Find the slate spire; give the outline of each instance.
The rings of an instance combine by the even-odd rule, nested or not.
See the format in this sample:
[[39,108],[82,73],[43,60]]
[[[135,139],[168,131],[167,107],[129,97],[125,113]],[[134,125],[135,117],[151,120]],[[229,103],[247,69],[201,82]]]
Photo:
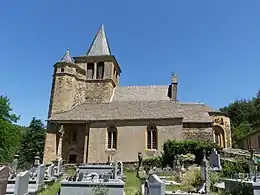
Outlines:
[[104,28],[104,25],[102,24],[97,33],[87,53],[87,56],[98,56],[107,55],[111,55],[111,53],[110,49],[106,35]]
[[68,48],[64,55],[60,61],[62,62],[66,62],[73,63],[73,60],[70,54],[70,50],[69,52]]

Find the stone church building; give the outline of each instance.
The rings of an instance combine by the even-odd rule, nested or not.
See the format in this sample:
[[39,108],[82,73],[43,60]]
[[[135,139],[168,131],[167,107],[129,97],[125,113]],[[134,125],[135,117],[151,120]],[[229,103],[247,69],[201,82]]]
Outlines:
[[96,35],[86,55],[76,57],[72,57],[68,50],[62,59],[54,65],[53,79],[50,100],[44,156],[44,162],[46,163],[61,157],[68,163],[105,162],[109,159],[114,160],[120,160],[124,162],[137,161],[137,152],[142,152],[145,158],[161,154],[163,143],[169,139],[184,140],[203,140],[215,142],[222,147],[231,147],[231,139],[230,122],[229,118],[220,112],[212,109],[204,104],[196,103],[184,103],[177,99],[178,78],[174,74],[166,86],[120,86],[121,68],[116,58],[111,52],[103,25],[102,25]]

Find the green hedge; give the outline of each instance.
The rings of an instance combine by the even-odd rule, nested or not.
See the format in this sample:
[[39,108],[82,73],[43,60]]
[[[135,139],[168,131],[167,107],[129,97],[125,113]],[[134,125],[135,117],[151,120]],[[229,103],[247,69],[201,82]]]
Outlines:
[[176,156],[177,155],[186,154],[190,153],[195,155],[195,163],[200,164],[201,161],[203,156],[202,157],[202,152],[204,148],[208,156],[213,149],[213,148],[217,148],[216,144],[209,142],[200,141],[186,140],[169,140],[165,142],[163,146],[162,161],[162,166],[164,167],[168,165],[171,166]]

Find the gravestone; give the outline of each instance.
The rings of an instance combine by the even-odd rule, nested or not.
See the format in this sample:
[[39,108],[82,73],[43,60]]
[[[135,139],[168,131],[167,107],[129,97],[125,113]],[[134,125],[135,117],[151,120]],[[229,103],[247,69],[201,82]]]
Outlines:
[[9,168],[5,165],[0,165],[0,195],[4,195],[6,192],[7,185],[8,181],[9,173]]
[[179,178],[181,179],[182,177],[182,169],[180,168],[182,168],[180,156],[178,154],[176,157],[176,172]]
[[148,177],[148,184],[145,189],[145,195],[165,195],[165,184],[157,175],[153,174]]
[[118,162],[116,161],[114,161],[113,168],[113,179],[118,179],[118,173],[117,175],[118,167]]
[[15,183],[14,195],[22,195],[27,194],[28,190],[29,178],[29,171],[24,171],[26,172],[22,172],[18,174],[17,174],[16,178]]
[[44,177],[45,169],[45,165],[42,164],[38,166],[37,176],[36,180],[36,184],[40,186],[44,185]]
[[120,161],[118,162],[119,168],[119,175],[122,176],[123,176],[123,165],[122,161]]
[[210,160],[209,158],[210,165],[212,168],[216,168],[221,169],[221,167],[220,154],[218,154],[217,150],[214,148],[210,155]]
[[207,151],[203,150],[203,159],[201,163],[201,187],[199,191],[201,193],[207,193],[205,194],[209,193],[210,189],[210,183],[209,168],[209,164],[206,158],[206,152]]
[[18,162],[19,155],[15,155],[13,161],[11,165],[11,169],[10,172],[12,175],[16,175],[17,172]]
[[250,174],[250,179],[251,179],[255,182],[256,182],[257,174],[257,164],[256,160],[254,156],[255,151],[252,147],[251,145],[249,150],[250,154],[250,159],[248,161],[249,168]]
[[54,176],[54,164],[51,164],[48,168],[48,176],[49,178],[53,178]]

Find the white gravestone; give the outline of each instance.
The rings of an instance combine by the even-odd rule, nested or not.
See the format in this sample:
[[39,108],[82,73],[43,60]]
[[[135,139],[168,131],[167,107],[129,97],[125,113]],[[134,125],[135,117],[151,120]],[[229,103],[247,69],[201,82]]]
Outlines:
[[15,185],[14,195],[22,195],[27,194],[28,190],[29,180],[29,171],[25,171],[20,173],[16,176]]

